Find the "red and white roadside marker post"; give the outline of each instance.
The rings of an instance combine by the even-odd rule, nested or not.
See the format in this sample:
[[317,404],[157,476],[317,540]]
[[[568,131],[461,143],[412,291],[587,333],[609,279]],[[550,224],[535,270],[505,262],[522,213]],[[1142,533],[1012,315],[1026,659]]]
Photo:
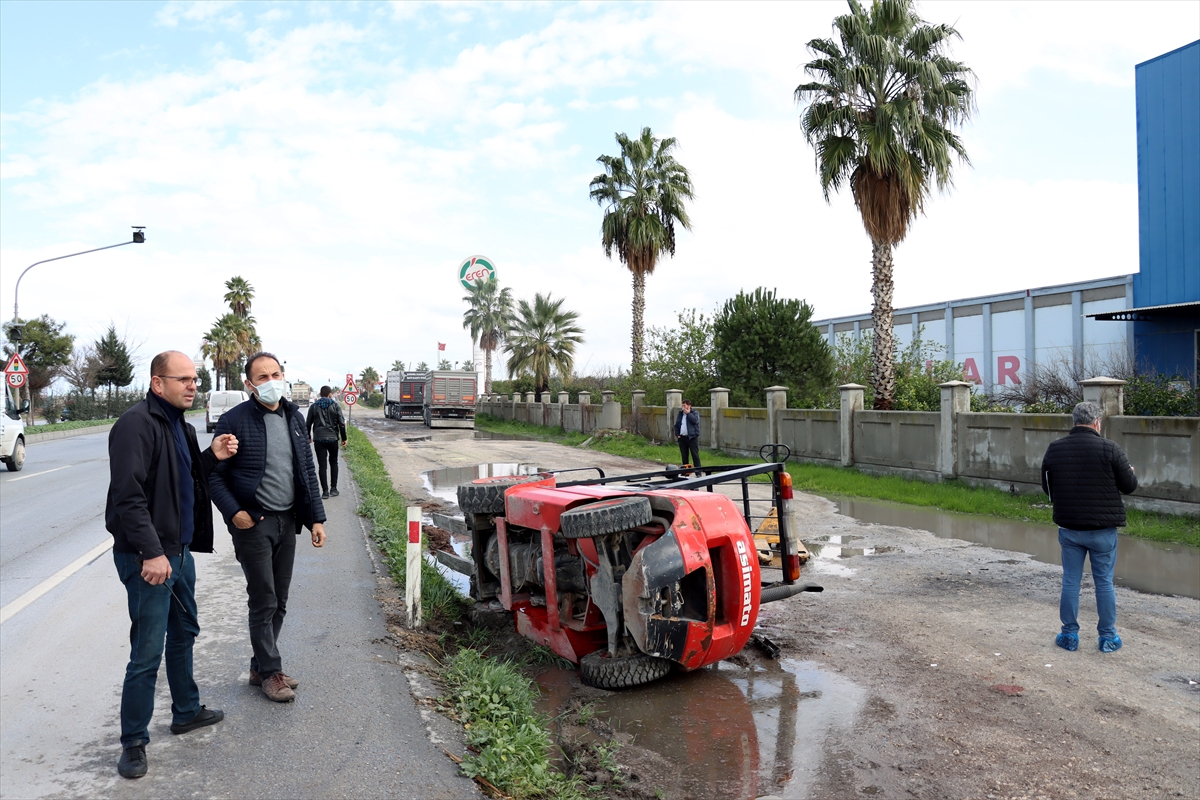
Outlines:
[[407,623],[410,628],[421,628],[422,620],[421,591],[422,535],[422,510],[420,506],[409,506],[407,510],[407,529],[408,533],[406,571],[406,603]]

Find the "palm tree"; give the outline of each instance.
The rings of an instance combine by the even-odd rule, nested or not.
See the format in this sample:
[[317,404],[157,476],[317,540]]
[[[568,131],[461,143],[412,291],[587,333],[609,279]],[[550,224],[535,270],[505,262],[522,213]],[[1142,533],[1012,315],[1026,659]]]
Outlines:
[[379,376],[373,367],[366,367],[360,375],[361,387],[364,393],[364,400],[377,390],[379,380]]
[[510,354],[507,364],[508,371],[514,376],[526,372],[533,372],[539,397],[549,390],[549,375],[555,369],[565,380],[573,369],[575,347],[584,341],[582,329],[575,324],[578,318],[578,313],[561,310],[564,299],[552,300],[551,296],[537,293],[531,306],[525,299],[519,302],[516,314],[505,340],[505,345]]
[[930,194],[933,183],[940,192],[950,186],[953,157],[970,165],[963,143],[952,129],[963,125],[974,109],[971,69],[947,56],[950,41],[960,35],[949,25],[929,25],[916,14],[912,0],[875,0],[868,12],[857,0],[849,0],[850,13],[835,18],[833,25],[838,39],[812,39],[807,48],[817,57],[804,68],[816,80],[796,87],[795,100],[808,104],[800,119],[806,139],[815,149],[817,167],[825,198],[848,182],[872,245],[873,343],[872,382],[877,410],[891,409],[895,387],[893,321],[893,247],[904,239],[908,228]]
[[405,368],[404,362],[398,359],[391,364],[390,371],[394,371],[403,372]]
[[224,318],[219,318],[208,332],[203,335],[201,349],[203,356],[212,360],[216,377],[216,390],[220,391],[220,378],[224,373],[226,380],[226,390],[229,382],[228,366],[236,360],[238,348],[237,340],[233,331],[227,326],[222,325]]
[[643,369],[644,314],[645,308],[645,277],[653,272],[661,255],[675,253],[675,223],[690,231],[691,225],[684,202],[693,200],[693,188],[688,171],[672,155],[678,141],[673,136],[660,140],[654,137],[650,128],[644,127],[639,139],[631,139],[625,134],[615,134],[621,151],[619,156],[602,155],[597,160],[604,168],[604,173],[596,176],[590,183],[590,197],[605,209],[600,235],[606,256],[612,258],[613,249],[632,274],[634,292],[631,353],[633,376],[641,376]]
[[254,294],[254,289],[247,281],[239,276],[235,276],[226,282],[227,292],[224,297],[225,302],[229,304],[232,313],[243,318],[248,317]]
[[506,335],[513,313],[513,302],[510,288],[499,289],[498,283],[494,279],[489,281],[477,280],[462,299],[469,305],[463,317],[463,329],[469,329],[471,337],[476,340],[485,353],[485,394],[492,394],[492,355]]

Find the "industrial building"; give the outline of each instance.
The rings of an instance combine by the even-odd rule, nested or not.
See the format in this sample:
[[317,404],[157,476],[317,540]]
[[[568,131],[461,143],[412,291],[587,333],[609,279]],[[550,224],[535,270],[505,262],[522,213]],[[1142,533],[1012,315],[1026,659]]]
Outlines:
[[[1139,272],[1102,279],[896,309],[894,327],[898,350],[906,346],[920,327],[923,339],[943,347],[945,359],[964,364],[964,378],[985,391],[1019,382],[1037,366],[1068,362],[1093,367],[1136,362],[1138,369],[1188,377],[1195,387],[1200,370],[1200,44],[1200,40],[1136,66],[1136,98],[1139,216]],[[857,336],[873,327],[869,313],[815,321],[833,345],[842,334]]]

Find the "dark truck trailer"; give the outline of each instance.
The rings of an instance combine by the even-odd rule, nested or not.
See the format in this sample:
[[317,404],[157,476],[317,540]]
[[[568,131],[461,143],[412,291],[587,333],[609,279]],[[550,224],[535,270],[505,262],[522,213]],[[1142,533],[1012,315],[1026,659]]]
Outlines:
[[385,417],[397,420],[424,420],[424,405],[423,401],[425,384],[428,373],[408,371],[389,371],[386,376],[385,391]]
[[474,428],[477,374],[472,371],[435,370],[427,373],[424,384],[423,401],[423,417],[426,427]]

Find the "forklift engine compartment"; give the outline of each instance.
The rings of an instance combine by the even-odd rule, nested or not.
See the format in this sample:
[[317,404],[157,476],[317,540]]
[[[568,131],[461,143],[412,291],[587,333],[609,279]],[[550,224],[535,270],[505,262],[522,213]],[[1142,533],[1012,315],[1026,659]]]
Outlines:
[[[757,551],[749,525],[748,499],[743,514],[729,497],[711,491],[712,484],[746,476],[729,472],[704,479],[682,480],[679,470],[642,475],[559,484],[554,473],[481,479],[458,487],[458,501],[471,531],[474,568],[470,590],[475,601],[512,612],[518,632],[580,666],[584,683],[606,689],[635,686],[665,676],[673,666],[692,671],[738,653],[751,637],[761,602],[789,597],[801,591],[821,591],[820,587],[794,585],[798,565],[788,584],[773,587],[771,597],[763,596]],[[753,465],[747,474],[771,472],[780,499],[779,465]],[[705,483],[708,492],[677,487]],[[642,478],[638,485],[604,485]]]

